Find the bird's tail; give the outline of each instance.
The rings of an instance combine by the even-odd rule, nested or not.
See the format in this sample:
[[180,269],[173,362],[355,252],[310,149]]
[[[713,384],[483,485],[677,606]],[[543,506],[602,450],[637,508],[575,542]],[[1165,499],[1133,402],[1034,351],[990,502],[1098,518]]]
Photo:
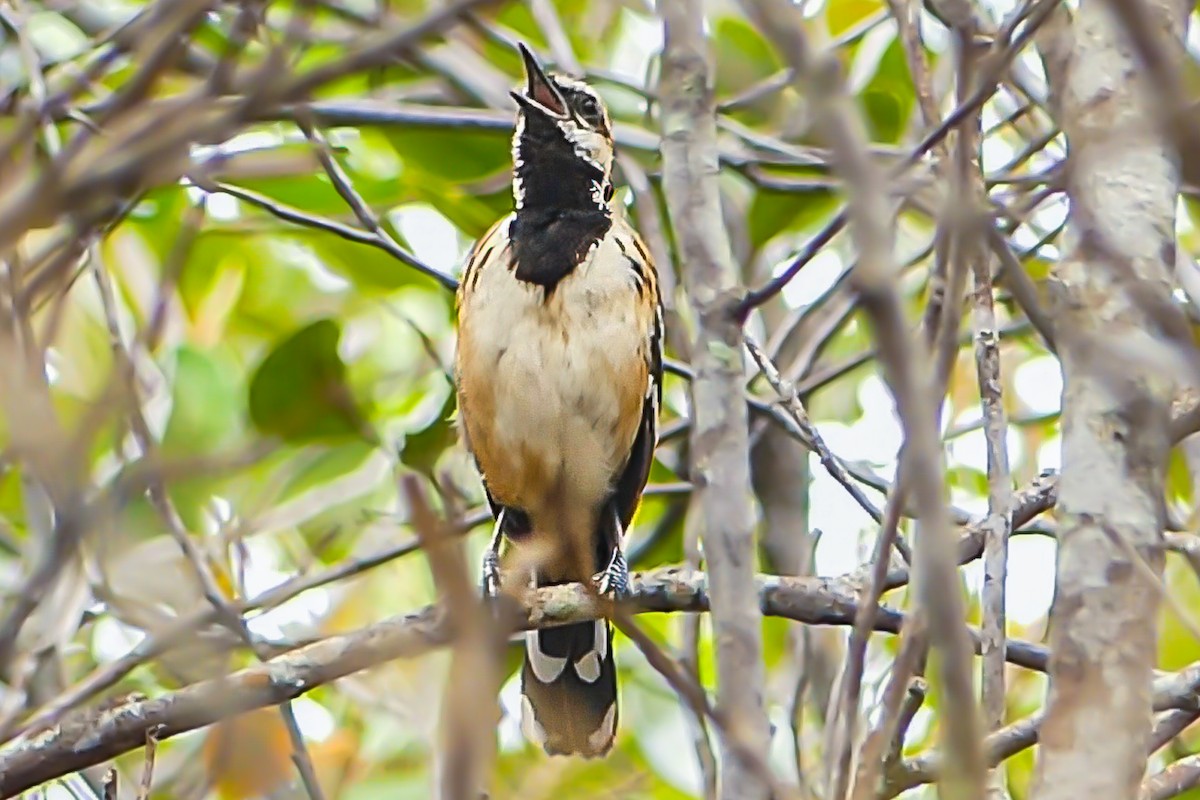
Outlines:
[[522,675],[522,726],[526,736],[543,747],[548,754],[600,756],[608,752],[614,740],[618,715],[616,671],[613,655],[611,626],[605,619],[527,632],[526,651]]
[[[548,754],[602,756],[610,750],[614,739],[618,716],[616,671],[613,654],[613,631],[608,620],[602,619],[527,632],[522,679],[522,727],[527,738],[543,747]],[[592,507],[573,498],[561,496],[556,504],[556,553],[537,568],[537,585],[551,585],[572,580],[590,581],[593,574],[605,565],[611,554]]]

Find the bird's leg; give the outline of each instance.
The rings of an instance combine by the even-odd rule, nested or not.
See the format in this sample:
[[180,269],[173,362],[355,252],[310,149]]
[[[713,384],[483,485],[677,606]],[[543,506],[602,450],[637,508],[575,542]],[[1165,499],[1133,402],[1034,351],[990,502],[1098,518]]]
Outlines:
[[499,553],[503,538],[504,523],[506,510],[502,508],[495,521],[493,535],[483,558],[481,582],[482,595],[485,599],[498,596],[500,592],[501,582]]
[[602,595],[608,595],[615,599],[622,599],[629,596],[630,592],[628,565],[621,548],[617,547],[613,551],[612,557],[606,569],[594,577],[598,592]]
[[630,583],[628,567],[623,550],[624,532],[619,518],[614,508],[611,526],[606,526],[611,557],[605,569],[593,577],[598,593],[618,600],[630,596]]

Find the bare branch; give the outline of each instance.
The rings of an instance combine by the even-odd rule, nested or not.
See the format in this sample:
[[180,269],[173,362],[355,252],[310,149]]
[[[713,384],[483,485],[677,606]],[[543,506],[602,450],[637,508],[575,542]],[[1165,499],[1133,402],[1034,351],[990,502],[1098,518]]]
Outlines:
[[[1013,490],[1007,443],[1008,424],[1004,408],[997,320],[993,299],[991,260],[983,241],[991,228],[986,218],[986,194],[980,167],[980,121],[977,116],[959,129],[955,150],[955,186],[950,199],[957,256],[969,265],[973,279],[971,313],[973,325],[976,371],[986,442],[988,493],[982,598],[983,623],[982,700],[985,730],[995,731],[1003,725],[1006,707],[1004,645],[1006,638],[1006,586],[1008,562],[1008,539],[1012,530]],[[960,98],[969,94],[980,52],[975,37],[974,19],[967,8],[957,16],[969,20],[955,31],[958,71],[958,90]],[[989,797],[1005,798],[1005,773],[1001,770],[990,770],[988,777]]]
[[409,475],[402,479],[402,489],[447,613],[446,623],[453,630],[452,659],[446,685],[441,722],[441,744],[444,752],[440,760],[439,796],[448,800],[475,800],[488,789],[487,775],[494,757],[495,741],[491,715],[481,712],[493,704],[501,683],[498,655],[504,639],[502,626],[496,626],[471,586],[460,539],[454,537],[449,525],[433,513],[415,475]]
[[[305,100],[315,89],[349,74],[385,64],[459,21],[463,15],[493,0],[460,0],[402,29],[379,31],[344,55],[295,76],[280,71],[281,47],[273,48],[260,65],[240,70],[228,81],[241,93],[234,101],[214,95],[212,82],[191,91],[154,103],[141,104],[122,115],[122,100],[96,114],[102,119],[114,114],[123,122],[104,137],[80,135],[65,148],[54,169],[38,172],[33,164],[22,164],[0,188],[0,255],[6,255],[20,236],[49,219],[84,212],[94,218],[142,188],[164,180],[173,180],[187,170],[191,145],[223,140],[268,110]],[[172,48],[176,34],[201,20],[210,3],[191,0],[169,5],[171,11],[153,37],[138,40],[140,46],[150,49],[160,40]],[[148,61],[138,75],[153,76],[161,67],[161,59]],[[127,91],[144,95],[146,81],[130,81]],[[295,25],[303,25],[304,13],[299,12],[292,17]]]
[[[1154,708],[1161,709],[1180,707],[1161,715],[1155,728],[1154,740],[1146,753],[1152,752],[1185,727],[1188,720],[1194,721],[1200,712],[1196,708],[1196,696],[1200,688],[1200,664],[1194,664],[1177,673],[1160,676],[1153,684]],[[983,742],[988,765],[994,767],[1013,755],[1038,743],[1045,721],[1044,714],[1040,712],[990,734]],[[939,780],[943,769],[943,753],[933,751],[895,765],[889,772],[883,797],[889,799],[916,786]]]
[[899,761],[906,729],[926,695],[927,684],[922,676],[928,651],[928,633],[918,620],[913,620],[904,631],[897,656],[893,662],[891,674],[884,693],[882,715],[878,724],[866,737],[861,748],[851,796],[855,800],[874,800],[879,794],[879,777]]
[[402,247],[391,237],[379,230],[366,231],[338,222],[292,208],[258,193],[227,184],[212,182],[202,177],[193,175],[190,179],[197,187],[209,192],[222,193],[244,201],[288,222],[325,231],[344,239],[376,247],[393,256],[403,263],[432,278],[449,291],[457,287],[456,279],[422,262]]
[[781,784],[773,774],[768,761],[762,752],[751,750],[743,733],[732,726],[737,723],[725,713],[712,707],[702,686],[690,675],[685,667],[665,652],[637,626],[633,619],[626,614],[618,614],[615,621],[623,633],[634,642],[650,664],[669,684],[699,718],[712,720],[726,742],[737,751],[739,758],[754,770],[759,780],[770,789],[772,798],[783,800],[796,795]]
[[709,69],[705,59],[704,4],[699,0],[682,0],[662,5],[665,39],[661,85],[664,175],[664,191],[679,247],[686,289],[700,328],[692,351],[696,376],[692,383],[692,483],[696,486],[704,525],[701,537],[716,601],[713,611],[718,670],[718,709],[727,721],[726,728],[740,738],[736,746],[724,736],[719,797],[765,800],[769,788],[742,755],[741,746],[756,754],[768,751],[769,725],[764,704],[764,671],[760,613],[752,594],[754,545],[747,412],[742,397],[744,367],[742,331],[734,312],[739,288],[721,212],[717,173],[715,113]]
[[150,729],[146,733],[143,768],[137,795],[137,800],[149,800],[151,792],[154,768],[157,750],[157,729]]
[[810,418],[793,386],[784,383],[778,369],[755,342],[747,336],[745,345],[774,390],[778,392],[787,411],[809,440],[805,444],[816,454],[832,478],[844,487],[859,506],[878,523],[882,518],[881,512],[866,496],[858,485],[851,477],[842,461],[831,451]]
[[[945,790],[950,798],[982,798],[984,770],[979,747],[979,730],[968,656],[968,640],[963,623],[964,612],[953,559],[951,526],[943,498],[944,482],[935,420],[938,404],[933,397],[931,376],[914,353],[915,349],[894,284],[895,265],[891,249],[890,212],[884,176],[867,154],[858,121],[846,104],[835,61],[819,58],[811,49],[799,17],[791,5],[767,0],[747,3],[762,30],[767,32],[794,68],[797,80],[814,104],[814,117],[835,156],[835,163],[848,187],[848,220],[860,257],[850,280],[873,324],[886,378],[894,394],[905,432],[905,457],[920,515],[921,531],[917,541],[916,560],[921,578],[916,587],[922,615],[928,620],[930,640],[941,652],[942,679],[946,690],[946,715],[942,735],[953,765]],[[857,711],[846,708],[847,720]],[[875,556],[886,559],[887,550]]]
[[1148,778],[1142,783],[1138,800],[1166,800],[1184,793],[1200,784],[1200,755],[1189,755],[1174,762],[1166,768]]
[[[915,165],[932,149],[940,144],[963,120],[976,113],[992,96],[996,90],[999,77],[1047,18],[1050,12],[1058,6],[1058,0],[1039,0],[1035,10],[1031,12],[1028,24],[1020,33],[1015,33],[1015,24],[998,32],[994,45],[996,51],[988,61],[988,70],[972,94],[961,103],[933,130],[926,134],[907,156],[896,164],[887,175],[892,179],[898,178]],[[745,318],[755,308],[765,303],[781,291],[799,272],[848,222],[846,210],[842,210],[830,220],[784,271],[760,288],[748,292],[737,308],[738,317]],[[797,80],[793,69],[792,80]]]
[[[96,714],[87,711],[66,718],[52,728],[32,730],[0,749],[0,795],[12,795],[51,779],[96,764],[143,745],[147,731],[162,725],[158,738],[165,739],[259,707],[284,703],[318,686],[396,658],[413,657],[450,644],[453,635],[441,606],[429,606],[411,613],[389,618],[357,631],[322,639],[226,677],[201,682],[155,699],[136,700]],[[817,625],[849,625],[859,609],[855,584],[837,579],[757,576],[749,596],[766,614]],[[632,613],[665,612],[702,612],[710,609],[710,578],[703,573],[670,568],[632,576],[633,595],[625,607]],[[593,590],[578,584],[542,588],[531,594],[512,627],[521,629],[559,625],[596,618],[602,611]],[[1047,653],[1039,646],[1011,641],[1006,644],[1013,661],[1036,669],[1045,664]],[[904,623],[904,615],[882,606],[876,614],[877,629],[896,633]],[[1170,684],[1175,693],[1164,698],[1187,697],[1196,690],[1193,684],[1181,680]]]

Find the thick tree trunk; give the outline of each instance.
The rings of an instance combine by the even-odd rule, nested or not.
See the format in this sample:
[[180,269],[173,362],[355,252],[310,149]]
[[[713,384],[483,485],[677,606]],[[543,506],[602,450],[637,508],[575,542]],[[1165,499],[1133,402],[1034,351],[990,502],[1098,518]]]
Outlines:
[[[1055,601],[1051,621],[1051,683],[1033,795],[1037,800],[1064,800],[1089,797],[1134,798],[1145,767],[1147,738],[1151,725],[1151,683],[1156,649],[1157,579],[1162,563],[1162,497],[1165,462],[1169,451],[1168,409],[1173,387],[1165,364],[1177,356],[1171,331],[1181,324],[1170,302],[1178,176],[1174,153],[1162,134],[1163,106],[1133,43],[1105,0],[1083,0],[1071,28],[1064,27],[1046,55],[1052,91],[1069,145],[1070,248],[1055,270],[1058,342],[1065,380],[1063,403],[1063,464],[1058,506],[1061,521]],[[1166,54],[1179,46],[1189,4],[1180,0],[1145,0],[1135,4]]]

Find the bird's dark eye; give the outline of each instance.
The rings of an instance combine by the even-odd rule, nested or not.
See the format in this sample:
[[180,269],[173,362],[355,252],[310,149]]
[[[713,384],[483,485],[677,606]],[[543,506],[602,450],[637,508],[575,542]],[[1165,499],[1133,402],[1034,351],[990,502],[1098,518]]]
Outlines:
[[586,95],[580,99],[578,107],[580,113],[583,118],[590,123],[598,123],[600,119],[600,110],[599,105],[596,99]]

